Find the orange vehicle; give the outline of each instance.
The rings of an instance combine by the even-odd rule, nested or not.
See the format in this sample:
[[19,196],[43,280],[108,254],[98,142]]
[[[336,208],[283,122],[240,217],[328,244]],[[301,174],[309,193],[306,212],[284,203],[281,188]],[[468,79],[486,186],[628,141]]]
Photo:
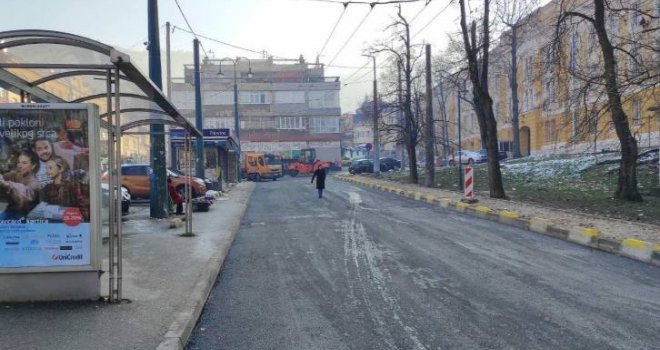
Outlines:
[[[121,167],[121,186],[127,190],[132,198],[149,198],[150,194],[150,177],[153,171],[148,164],[123,164]],[[206,183],[202,179],[195,177],[188,179],[188,176],[178,173],[176,173],[167,168],[167,176],[172,178],[176,191],[183,192],[186,185],[190,180],[192,198],[204,196],[207,190]],[[101,177],[102,182],[108,182],[108,175],[107,172]]]
[[[306,149],[301,149],[298,157],[296,157],[288,164],[287,171],[288,174],[294,177],[300,174],[312,174],[316,170],[314,166],[314,162],[316,161],[316,152],[314,148],[310,148]],[[325,161],[321,161],[320,167],[330,168],[332,162]]]
[[254,181],[258,182],[262,179],[272,179],[273,181],[282,176],[281,168],[272,167],[266,163],[264,153],[256,152],[245,152],[243,160],[241,163],[241,169],[242,177]]

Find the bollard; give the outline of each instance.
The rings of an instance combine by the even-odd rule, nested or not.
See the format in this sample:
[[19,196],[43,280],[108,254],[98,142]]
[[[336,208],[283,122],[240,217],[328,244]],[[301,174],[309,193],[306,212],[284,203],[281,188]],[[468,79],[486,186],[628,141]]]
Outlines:
[[473,179],[473,168],[468,166],[464,168],[465,179],[464,180],[464,195],[466,199],[470,200],[474,199],[473,184],[474,184]]

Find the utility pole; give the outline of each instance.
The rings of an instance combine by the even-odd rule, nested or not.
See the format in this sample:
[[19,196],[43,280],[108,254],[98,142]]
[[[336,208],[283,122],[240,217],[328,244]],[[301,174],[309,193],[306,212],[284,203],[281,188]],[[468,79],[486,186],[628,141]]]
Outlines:
[[379,162],[380,152],[379,130],[378,121],[378,106],[377,83],[376,64],[376,60],[375,55],[372,56],[373,62],[373,134],[374,156],[373,167],[374,165],[374,173],[376,174],[380,173],[380,160]]
[[[195,38],[193,41],[194,49],[194,70],[195,96],[195,126],[200,132],[203,128],[202,117],[201,85],[200,59],[199,56],[199,40]],[[202,136],[197,136],[196,139],[195,153],[196,163],[196,172],[195,177],[204,178],[204,155],[203,153],[204,149]]]
[[[164,218],[168,215],[165,210],[166,182],[166,167],[164,133],[164,124],[152,124],[150,127],[150,163],[153,173],[150,177],[150,216],[153,218]],[[158,12],[157,0],[148,0],[148,41],[149,63],[149,77],[158,88],[162,90],[162,76],[159,37]]]
[[427,174],[425,184],[428,187],[434,187],[435,183],[434,174],[435,176],[434,147],[434,125],[433,121],[432,98],[433,98],[432,91],[431,62],[431,45],[427,43],[426,48],[426,119],[425,142],[426,164]]
[[[167,77],[166,86],[166,90],[168,99],[172,100],[171,82],[172,84],[171,71],[171,44],[170,40],[171,32],[171,25],[168,20],[166,23],[166,73]],[[174,160],[174,152],[170,152],[169,163],[169,167],[175,167]],[[165,140],[166,148],[168,144],[171,145],[170,141],[169,134],[170,127],[166,127],[167,131],[168,131]]]

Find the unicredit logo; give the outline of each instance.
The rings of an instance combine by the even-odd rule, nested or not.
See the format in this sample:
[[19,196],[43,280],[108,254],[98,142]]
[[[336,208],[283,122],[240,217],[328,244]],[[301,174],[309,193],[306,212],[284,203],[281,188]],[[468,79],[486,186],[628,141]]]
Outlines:
[[83,254],[74,255],[70,254],[53,254],[52,256],[52,260],[58,261],[81,260],[83,259]]

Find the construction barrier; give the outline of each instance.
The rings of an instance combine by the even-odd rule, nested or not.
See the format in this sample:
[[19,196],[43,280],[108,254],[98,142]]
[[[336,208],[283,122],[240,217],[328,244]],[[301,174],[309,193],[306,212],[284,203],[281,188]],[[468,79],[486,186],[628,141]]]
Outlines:
[[465,167],[464,170],[464,195],[466,199],[471,200],[474,198],[473,183],[474,185],[473,176],[473,168],[471,167]]

